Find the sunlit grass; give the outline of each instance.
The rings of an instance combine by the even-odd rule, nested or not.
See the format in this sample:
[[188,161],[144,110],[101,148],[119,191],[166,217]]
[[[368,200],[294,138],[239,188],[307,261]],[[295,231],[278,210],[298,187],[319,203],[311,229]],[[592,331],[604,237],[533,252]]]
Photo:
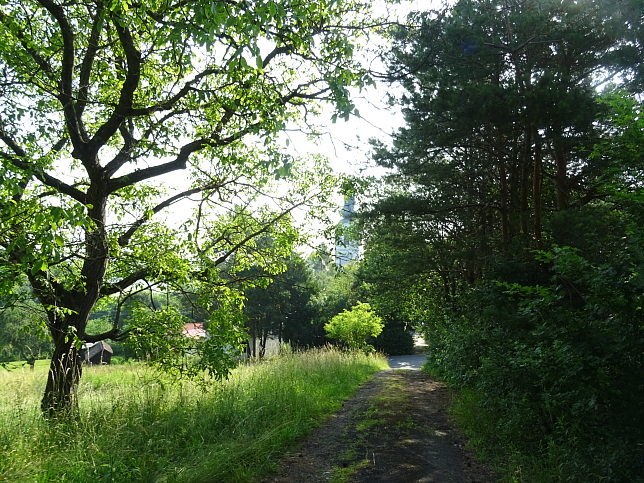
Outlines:
[[225,383],[215,383],[205,391],[192,384],[168,384],[143,366],[107,366],[86,368],[78,395],[81,411],[80,422],[57,427],[42,421],[37,410],[45,380],[46,369],[5,371],[0,376],[0,479],[23,482],[84,481],[233,482],[256,481],[272,469],[282,454],[334,410],[376,371],[387,366],[384,358],[327,350],[284,356],[265,362],[239,367]]

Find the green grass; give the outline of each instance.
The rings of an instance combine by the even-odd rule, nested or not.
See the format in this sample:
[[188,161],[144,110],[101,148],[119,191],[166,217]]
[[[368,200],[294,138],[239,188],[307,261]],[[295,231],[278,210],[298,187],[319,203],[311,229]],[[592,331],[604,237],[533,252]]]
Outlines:
[[167,384],[144,366],[107,366],[86,368],[78,393],[81,417],[77,423],[58,427],[43,421],[37,411],[45,382],[46,366],[0,372],[0,481],[25,482],[84,482],[88,481],[141,482],[256,482],[273,469],[283,453],[294,445],[352,394],[356,387],[387,365],[383,358],[325,350],[284,356],[265,362],[239,367],[225,383],[214,383],[205,392],[191,384]]

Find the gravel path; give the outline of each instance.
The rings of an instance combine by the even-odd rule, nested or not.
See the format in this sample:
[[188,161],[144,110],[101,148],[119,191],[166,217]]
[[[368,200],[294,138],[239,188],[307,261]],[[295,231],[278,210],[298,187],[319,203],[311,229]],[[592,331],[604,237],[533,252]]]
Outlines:
[[426,361],[427,357],[423,354],[416,354],[414,355],[396,356],[392,356],[388,358],[388,362],[391,369],[400,369],[419,370]]
[[422,353],[408,356],[396,356],[388,359],[391,369],[379,372],[374,379],[364,384],[342,407],[307,438],[298,450],[284,458],[277,472],[264,482],[277,483],[318,483],[329,482],[374,483],[450,483],[490,483],[498,481],[498,476],[486,465],[478,461],[465,445],[465,440],[456,429],[448,411],[451,394],[444,384],[419,370],[426,358]]

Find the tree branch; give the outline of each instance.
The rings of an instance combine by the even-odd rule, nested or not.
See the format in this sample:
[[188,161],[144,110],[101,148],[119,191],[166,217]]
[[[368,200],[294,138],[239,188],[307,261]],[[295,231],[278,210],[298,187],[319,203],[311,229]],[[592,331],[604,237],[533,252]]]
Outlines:
[[[42,57],[35,49],[31,47],[29,40],[23,31],[14,32],[14,33],[27,53],[31,56],[34,61],[43,72],[47,74],[47,75],[50,80],[54,80],[55,76],[52,68],[45,58]],[[0,9],[0,23],[1,23],[6,25],[6,15]]]
[[166,163],[159,165],[137,170],[131,173],[110,180],[108,184],[108,192],[113,193],[125,187],[133,185],[142,181],[166,174],[170,173],[174,171],[186,168],[188,159],[191,154],[203,148],[209,144],[208,140],[202,139],[184,145],[175,159]]
[[182,88],[173,96],[161,102],[144,108],[133,109],[132,108],[128,114],[134,117],[146,116],[156,112],[168,110],[174,106],[190,92],[194,90],[194,86],[210,75],[221,73],[221,68],[209,68],[199,73],[191,80],[186,82]]
[[[245,135],[261,126],[259,121],[248,126],[229,136],[222,138],[219,132],[214,132],[209,138],[202,138],[191,142],[184,145],[175,159],[172,161],[159,165],[137,170],[129,174],[110,180],[108,184],[108,192],[113,193],[121,188],[135,184],[139,182],[186,168],[189,157],[194,153],[210,146],[227,146],[240,139]],[[228,111],[223,119],[230,119],[234,113],[233,111]],[[218,131],[224,127],[221,125]],[[119,163],[114,163],[115,167]]]
[[254,238],[266,232],[277,222],[305,203],[305,201],[302,201],[292,206],[288,210],[284,211],[268,222],[260,229],[248,235],[239,242],[235,244],[226,252],[217,259],[214,263],[215,267],[225,262],[230,256],[247,243]]
[[[194,194],[209,190],[216,190],[224,184],[221,182],[214,182],[200,187],[199,187],[184,191],[165,200],[157,205],[151,210],[153,214],[156,214],[175,203],[184,199]],[[118,238],[118,242],[121,247],[126,246],[138,228],[140,228],[145,222],[149,220],[149,216],[144,216],[135,221],[127,231]]]
[[103,124],[98,129],[90,141],[88,161],[94,163],[97,155],[100,150],[118,130],[126,116],[131,114],[134,95],[139,85],[141,73],[141,54],[134,43],[134,39],[129,30],[121,26],[117,20],[114,24],[122,47],[125,53],[127,64],[127,70],[125,78],[121,87],[119,101],[109,119]]
[[[81,203],[86,204],[86,195],[81,191],[69,185],[50,175],[40,168],[26,161],[28,157],[27,153],[7,134],[0,118],[0,138],[15,154],[15,156],[0,150],[0,158],[17,168],[25,172],[29,176],[34,177],[47,186],[51,187],[72,198]],[[56,144],[53,149],[61,148],[64,144],[66,140],[62,139]]]
[[88,96],[89,84],[94,62],[99,46],[100,31],[104,20],[102,3],[98,3],[96,13],[92,23],[92,27],[88,43],[88,47],[82,61],[79,78],[78,107],[78,115],[81,117],[88,102]]
[[105,283],[101,288],[100,292],[101,296],[107,296],[122,292],[126,289],[131,286],[137,282],[146,278],[149,273],[148,268],[142,268],[138,270],[133,272],[119,281],[112,283]]
[[80,158],[84,152],[88,137],[83,125],[80,115],[76,112],[76,107],[73,96],[73,80],[75,51],[73,29],[68,20],[62,7],[58,5],[51,0],[37,0],[54,18],[57,21],[63,41],[63,52],[61,77],[58,89],[59,91],[57,96],[62,105],[66,123],[71,140],[74,147],[74,151],[73,155]]
[[140,140],[136,140],[132,134],[133,129],[132,125],[127,127],[122,124],[120,128],[122,136],[124,140],[124,144],[114,158],[105,165],[104,171],[108,177],[115,173],[129,161],[131,160],[131,153],[139,144],[144,139],[149,139],[154,132],[155,127],[163,124],[164,122],[177,115],[185,114],[187,111],[181,110],[179,111],[173,111],[167,114],[157,121],[151,124],[142,136]]

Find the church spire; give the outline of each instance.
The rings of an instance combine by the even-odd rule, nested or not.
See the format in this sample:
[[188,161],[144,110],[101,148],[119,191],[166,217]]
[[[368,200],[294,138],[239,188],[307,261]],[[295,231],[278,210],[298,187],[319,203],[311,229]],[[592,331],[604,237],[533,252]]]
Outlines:
[[336,265],[341,268],[350,262],[358,259],[358,244],[350,232],[350,229],[355,212],[355,200],[353,196],[345,196],[344,206],[340,213],[342,217],[340,224],[338,228],[339,233],[336,239]]

